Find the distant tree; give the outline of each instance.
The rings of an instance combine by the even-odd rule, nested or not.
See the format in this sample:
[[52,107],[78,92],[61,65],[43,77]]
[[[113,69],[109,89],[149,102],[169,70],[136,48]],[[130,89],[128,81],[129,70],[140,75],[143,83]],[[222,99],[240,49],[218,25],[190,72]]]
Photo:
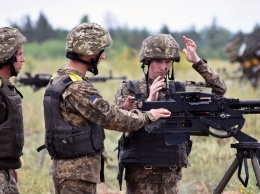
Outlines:
[[27,16],[23,16],[21,22],[22,20],[21,24],[17,24],[16,22],[12,22],[11,25],[13,27],[19,29],[20,32],[27,38],[27,42],[31,42],[35,40],[35,31],[34,27],[32,23],[29,15],[25,15]]
[[88,15],[84,15],[81,19],[80,23],[85,23],[89,22],[89,18]]
[[186,47],[185,42],[184,42],[182,37],[185,36],[188,38],[192,39],[196,44],[198,46],[198,50],[201,49],[202,44],[201,35],[197,32],[196,32],[194,27],[191,27],[191,28],[187,30],[180,33],[177,33],[176,35],[176,39],[178,40],[176,40],[179,44],[180,48],[184,48]]
[[[190,38],[196,42],[197,46],[197,50],[200,56],[208,59],[213,58],[219,58],[223,59],[223,56],[226,56],[224,52],[226,44],[231,41],[234,36],[231,32],[222,27],[218,26],[216,18],[213,18],[210,26],[203,27],[205,28],[197,32],[194,26],[187,30],[178,32],[169,30],[168,26],[164,25],[162,27],[158,32],[160,33],[171,34],[179,44],[181,51],[185,46],[182,36],[184,35]],[[145,29],[132,29],[128,28],[126,24],[123,27],[118,24],[115,18],[111,12],[107,12],[105,16],[105,26],[108,30],[115,44],[114,44],[113,48],[121,49],[127,47],[131,50],[139,51],[142,43],[144,39],[148,37],[152,33]],[[35,41],[42,43],[43,42],[52,39],[59,39],[64,41],[68,33],[68,30],[58,29],[52,29],[52,28],[44,14],[41,12],[37,21],[33,23],[29,16],[25,16],[21,24],[19,22],[19,26],[16,22],[12,22],[11,26],[19,29],[27,38],[28,42]],[[252,32],[244,35],[247,37],[251,37],[259,40],[260,32],[260,27],[258,23]],[[81,22],[89,22],[89,18],[88,15],[85,15],[81,18]]]
[[222,59],[226,57],[225,51],[225,47],[227,43],[228,43],[232,36],[232,35],[229,31],[222,27],[219,27],[217,24],[216,18],[213,18],[212,23],[213,24],[209,27],[205,27],[200,33],[201,39],[201,44],[202,48],[204,51],[205,57],[214,58],[222,58]]
[[145,28],[141,30],[137,29],[129,29],[126,25],[124,28],[120,27],[108,30],[113,40],[117,40],[117,42],[119,42],[128,46],[134,49],[140,50],[141,45],[144,39],[148,37],[151,34]]
[[253,30],[249,35],[250,40],[251,39],[260,41],[260,28],[259,24],[256,24]]
[[167,26],[168,25],[163,25],[160,31],[160,33],[165,34],[170,34],[170,30],[169,29]]
[[12,22],[10,26],[14,28],[20,29],[18,30],[22,32],[22,27],[20,26],[16,23],[14,23]]
[[232,34],[228,31],[225,29],[221,27],[218,28],[214,30],[213,31],[209,29],[208,34],[208,41],[212,42],[210,43],[209,44],[212,49],[217,48],[219,48],[226,44],[228,40],[229,40],[231,36],[232,38]]
[[123,27],[117,27],[119,28],[109,29],[109,32],[113,40],[116,39],[125,43],[126,44],[128,44],[129,35],[130,33],[130,29],[126,28],[128,27],[121,28]]
[[50,24],[49,24],[47,19],[43,13],[41,12],[39,16],[39,18],[37,22],[36,23],[35,31],[36,33],[36,38],[37,42],[42,42],[49,39],[54,38],[54,35],[53,30]]
[[146,39],[149,35],[149,33],[145,28],[142,30],[135,29],[130,32],[129,35],[128,43],[131,48],[136,48],[134,49],[140,50],[141,46],[142,43],[144,39]]
[[217,19],[214,17],[213,16],[211,27],[212,30],[216,30],[218,27],[217,23]]
[[34,28],[29,15],[27,15],[26,17],[25,15],[24,23],[21,31],[22,31],[23,34],[27,37],[27,41],[30,42],[34,41],[35,39],[35,33]]

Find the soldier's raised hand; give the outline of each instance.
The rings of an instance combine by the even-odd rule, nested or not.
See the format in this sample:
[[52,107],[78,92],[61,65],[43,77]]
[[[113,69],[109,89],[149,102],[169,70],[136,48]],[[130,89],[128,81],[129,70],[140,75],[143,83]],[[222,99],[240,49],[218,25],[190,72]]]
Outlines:
[[183,39],[186,45],[186,47],[187,48],[183,49],[184,56],[185,55],[187,60],[192,63],[197,63],[201,60],[197,54],[196,51],[196,47],[197,47],[195,43],[192,39],[190,39],[185,36],[183,36]]

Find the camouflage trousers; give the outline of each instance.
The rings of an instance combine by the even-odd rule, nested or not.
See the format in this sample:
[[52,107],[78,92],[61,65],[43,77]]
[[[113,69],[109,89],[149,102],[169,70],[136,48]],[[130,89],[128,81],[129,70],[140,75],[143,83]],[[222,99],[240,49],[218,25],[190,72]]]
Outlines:
[[85,181],[81,180],[77,180],[65,179],[57,178],[53,177],[54,186],[55,190],[55,194],[93,194],[97,193],[96,190],[97,184],[95,183]]
[[180,168],[171,168],[173,169],[166,168],[154,167],[151,169],[145,169],[142,167],[127,167],[126,170],[125,178],[126,182],[126,193],[129,194],[178,194],[180,193],[179,184],[182,177],[182,169]]
[[126,181],[126,188],[127,186],[126,194],[179,194],[179,181],[171,183],[139,183]]
[[14,170],[10,169],[5,169],[7,170],[0,170],[0,194],[19,194],[19,193],[16,182],[16,172]]

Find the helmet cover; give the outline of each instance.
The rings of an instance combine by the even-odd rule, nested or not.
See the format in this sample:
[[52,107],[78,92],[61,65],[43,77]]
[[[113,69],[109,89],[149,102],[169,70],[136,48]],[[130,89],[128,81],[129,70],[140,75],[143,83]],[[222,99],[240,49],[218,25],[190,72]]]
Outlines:
[[169,59],[173,61],[179,62],[180,60],[179,45],[176,41],[171,35],[167,34],[159,34],[157,35],[153,35],[148,37],[143,41],[140,52],[139,59],[140,62],[147,63],[147,61],[149,61],[153,59]]
[[4,28],[0,28],[0,63],[4,63],[13,56],[20,46],[26,42],[26,38],[20,33],[18,29],[10,27],[2,27]]
[[67,52],[73,52],[80,55],[92,55],[97,54],[102,50],[112,45],[112,39],[108,31],[107,31],[100,25],[96,23],[83,23],[76,26],[71,30],[67,36],[66,41],[66,46],[65,48]]

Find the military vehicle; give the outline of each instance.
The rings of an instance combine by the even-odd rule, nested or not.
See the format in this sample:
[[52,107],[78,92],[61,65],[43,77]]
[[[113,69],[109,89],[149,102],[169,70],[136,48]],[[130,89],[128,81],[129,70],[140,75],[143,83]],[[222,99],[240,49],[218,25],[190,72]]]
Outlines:
[[232,64],[236,62],[240,64],[238,71],[242,72],[241,73],[241,77],[239,78],[247,78],[250,82],[253,87],[256,88],[260,86],[260,39],[258,38],[249,38],[249,36],[246,36],[239,34],[230,42],[226,45],[226,52],[230,61]]

